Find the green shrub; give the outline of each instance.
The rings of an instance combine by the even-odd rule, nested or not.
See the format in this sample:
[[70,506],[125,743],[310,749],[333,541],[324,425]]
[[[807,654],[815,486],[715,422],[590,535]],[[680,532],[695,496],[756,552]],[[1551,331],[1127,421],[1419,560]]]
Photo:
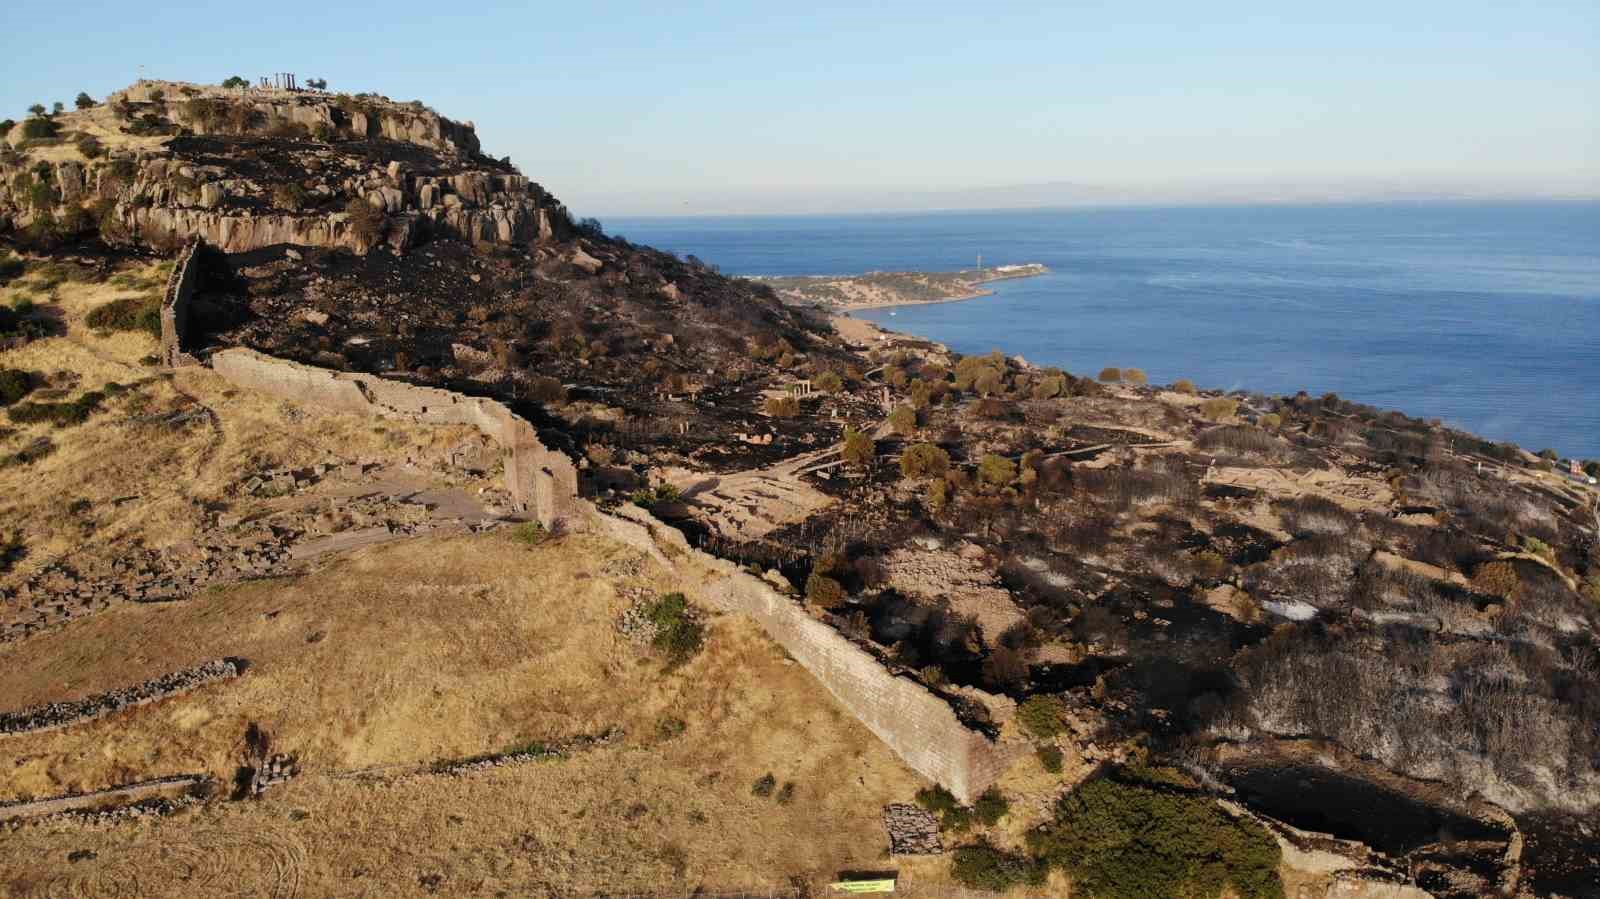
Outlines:
[[1600,574],[1591,574],[1585,578],[1580,590],[1581,595],[1593,602],[1600,603]]
[[1044,862],[1064,869],[1073,879],[1075,893],[1102,899],[1141,899],[1152,896],[1220,897],[1226,890],[1243,899],[1282,899],[1284,892],[1277,873],[1281,851],[1271,836],[1252,820],[1231,818],[1210,798],[1103,778],[1088,782],[1058,802],[1055,821],[1028,834],[1029,849]]
[[19,401],[34,388],[33,380],[28,372],[16,369],[2,368],[0,372],[0,406],[8,406]]
[[1037,695],[1029,698],[1019,705],[1017,713],[1017,721],[1026,732],[1039,739],[1050,739],[1063,732],[1065,728],[1066,705],[1059,697],[1047,695]]
[[915,800],[918,805],[939,816],[942,829],[954,832],[963,832],[970,829],[974,818],[972,810],[960,804],[952,794],[942,786],[936,785],[918,791]]
[[668,656],[669,668],[681,665],[698,653],[704,644],[705,627],[692,616],[686,597],[681,593],[670,593],[662,596],[646,609],[646,615],[657,630],[651,645]]
[[814,571],[808,578],[806,585],[806,597],[809,602],[820,609],[831,610],[842,606],[846,599],[846,592],[842,584],[833,577]]
[[673,716],[661,718],[657,725],[657,735],[659,739],[664,740],[674,739],[686,732],[687,724],[683,719]]
[[51,119],[36,116],[26,119],[23,123],[23,139],[28,140],[47,139],[56,137],[60,128],[59,123]]
[[85,92],[80,92],[75,99],[75,107],[80,110],[92,108],[96,104],[94,99]]
[[88,326],[97,330],[122,331],[142,331],[159,338],[161,327],[159,297],[125,298],[109,302],[94,309],[86,317],[85,322]]
[[952,854],[951,877],[967,888],[998,892],[1002,892],[1018,885],[1039,885],[1045,882],[1047,871],[1045,866],[1023,856],[1004,852],[986,843],[979,843],[956,848]]
[[773,794],[777,786],[777,781],[773,774],[769,772],[755,781],[752,787],[752,794],[756,796],[764,798],[769,797]]
[[778,791],[775,798],[778,803],[786,805],[791,803],[795,797],[796,793],[796,785],[792,782],[785,782]]
[[9,253],[0,250],[0,285],[4,285],[26,273],[27,265],[25,261]]
[[1221,421],[1233,417],[1238,409],[1238,400],[1225,397],[1218,397],[1205,400],[1200,405],[1201,414],[1214,421]]
[[295,211],[302,209],[306,204],[309,194],[300,184],[293,182],[286,182],[275,185],[272,192],[273,205],[279,208]]
[[979,463],[978,472],[979,477],[984,483],[997,487],[1003,487],[1008,485],[1017,478],[1017,467],[1015,463],[1004,457],[994,454],[986,454]]
[[237,76],[231,76],[221,82],[222,87],[231,89],[238,88],[244,88],[249,86],[249,81],[243,77]]
[[71,426],[83,423],[98,410],[106,395],[97,391],[90,391],[72,402],[50,403],[22,402],[8,406],[7,416],[15,423],[24,424],[47,422],[58,428]]
[[1061,375],[1050,375],[1043,378],[1034,385],[1032,392],[1033,398],[1041,400],[1059,397],[1066,389],[1065,377]]
[[26,555],[26,547],[20,532],[12,532],[9,537],[0,537],[0,574],[8,573],[16,563]]
[[1009,802],[997,788],[991,786],[975,801],[972,807],[973,813],[977,820],[987,826],[994,826],[1009,810]]
[[1047,745],[1036,748],[1036,754],[1043,768],[1048,772],[1053,774],[1060,773],[1063,769],[1063,754],[1061,749],[1053,745]]
[[1522,547],[1525,552],[1545,559],[1553,564],[1557,561],[1555,550],[1547,543],[1535,537],[1528,536],[1522,538]]
[[511,530],[512,539],[525,545],[536,546],[546,541],[550,535],[541,522],[534,521],[519,524]]
[[354,197],[347,204],[344,210],[353,233],[361,243],[367,246],[375,245],[384,235],[387,227],[387,218],[385,212],[361,197]]
[[661,483],[654,487],[637,490],[631,495],[631,501],[636,505],[649,510],[659,506],[678,502],[681,498],[681,491],[674,485],[667,483]]
[[558,405],[566,402],[568,395],[566,388],[557,378],[546,376],[534,376],[529,380],[528,391],[529,398],[535,401],[549,405]]
[[48,437],[41,437],[32,441],[14,453],[0,456],[0,469],[18,466],[29,465],[54,453],[58,446]]

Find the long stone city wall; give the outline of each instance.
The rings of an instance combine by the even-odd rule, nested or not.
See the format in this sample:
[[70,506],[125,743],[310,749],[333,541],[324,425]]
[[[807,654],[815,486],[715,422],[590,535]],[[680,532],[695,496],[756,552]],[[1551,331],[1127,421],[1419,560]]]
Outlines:
[[168,673],[136,685],[116,689],[75,701],[52,703],[16,712],[0,713],[0,736],[8,736],[46,732],[97,719],[116,712],[166,699],[211,683],[236,677],[244,670],[241,660],[224,658]]
[[545,448],[531,424],[497,401],[469,396],[438,388],[424,387],[368,375],[332,371],[272,357],[243,347],[214,352],[209,361],[214,371],[235,385],[324,409],[432,424],[462,424],[474,426],[502,447],[507,489],[519,513],[533,516],[549,529],[568,524],[577,517],[577,471],[565,454]]
[[182,351],[182,339],[187,329],[188,305],[198,287],[199,273],[197,258],[204,244],[199,240],[193,239],[184,246],[177,256],[164,293],[160,313],[161,334],[159,355],[163,363],[169,367],[197,364],[197,360]]
[[[1027,746],[999,743],[962,723],[949,703],[915,681],[892,673],[878,659],[827,624],[810,616],[802,605],[735,564],[690,547],[680,534],[634,506],[619,507],[619,516],[597,515],[611,535],[666,559],[688,557],[713,574],[699,595],[722,607],[751,616],[778,643],[825,687],[841,704],[915,770],[947,788],[963,803],[973,802]],[[995,707],[1009,702],[1001,697],[987,697]],[[663,556],[655,543],[664,542],[668,551]]]

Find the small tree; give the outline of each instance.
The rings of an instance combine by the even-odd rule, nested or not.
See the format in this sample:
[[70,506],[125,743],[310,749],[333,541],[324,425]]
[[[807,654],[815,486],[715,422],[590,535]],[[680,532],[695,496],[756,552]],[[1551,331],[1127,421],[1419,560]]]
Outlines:
[[818,390],[831,394],[836,394],[842,391],[844,384],[842,377],[836,373],[829,371],[817,376],[813,382],[813,386]]
[[1137,386],[1143,386],[1148,383],[1148,379],[1145,373],[1141,369],[1135,368],[1128,368],[1123,370],[1122,374],[1122,378],[1125,383]]
[[51,111],[51,116],[56,116],[61,114],[66,110],[63,102],[57,101],[52,104]]
[[35,117],[42,117],[46,114],[47,108],[42,104],[36,103],[28,107],[28,112]]
[[915,432],[918,423],[915,410],[909,406],[899,406],[889,416],[889,423],[894,432],[903,436],[908,436]]
[[770,397],[765,401],[764,408],[767,415],[776,418],[792,417],[799,414],[800,408],[798,399],[791,396],[782,396],[780,397]]
[[1105,383],[1114,383],[1122,381],[1123,377],[1122,370],[1116,367],[1107,367],[1102,369],[1098,376],[1098,380]]
[[949,454],[941,448],[932,444],[922,443],[907,447],[902,453],[900,463],[902,474],[907,478],[941,478],[949,468],[950,460]]
[[249,87],[249,81],[243,77],[235,75],[229,77],[221,82],[221,87],[232,89]]
[[82,110],[91,108],[96,105],[94,99],[85,92],[80,92],[75,99],[75,105],[77,109]]
[[1173,391],[1181,394],[1190,395],[1195,395],[1197,391],[1196,385],[1189,379],[1185,378],[1175,381],[1172,387]]
[[875,458],[875,443],[869,435],[847,427],[844,433],[842,457],[847,464],[865,467],[871,464]]

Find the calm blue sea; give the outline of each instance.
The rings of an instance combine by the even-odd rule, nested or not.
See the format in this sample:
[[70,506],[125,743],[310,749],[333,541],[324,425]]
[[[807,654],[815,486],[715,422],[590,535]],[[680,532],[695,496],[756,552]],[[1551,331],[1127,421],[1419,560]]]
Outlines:
[[971,267],[980,252],[986,265],[1042,261],[1054,271],[1049,276],[997,284],[995,297],[859,314],[972,354],[996,349],[1082,374],[1110,365],[1142,367],[1156,383],[1187,377],[1205,386],[1287,393],[1304,388],[1446,422],[1486,436],[1587,458],[1600,457],[1600,203],[1437,204],[963,212],[887,215],[625,219],[606,221],[607,231],[680,254],[694,254],[732,274],[830,274]]

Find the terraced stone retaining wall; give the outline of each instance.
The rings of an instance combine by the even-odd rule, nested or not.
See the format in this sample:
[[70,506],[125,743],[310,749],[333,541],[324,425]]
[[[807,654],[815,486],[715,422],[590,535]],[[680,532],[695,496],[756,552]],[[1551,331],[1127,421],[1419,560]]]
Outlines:
[[187,326],[187,307],[198,286],[199,278],[198,255],[203,251],[203,243],[198,239],[193,239],[186,244],[177,256],[164,293],[160,313],[161,334],[159,354],[163,364],[170,367],[198,364],[198,360],[183,351],[181,345]]
[[169,698],[211,683],[240,676],[246,665],[241,659],[222,658],[165,674],[136,685],[116,689],[79,700],[51,703],[16,712],[0,713],[0,736],[8,736],[46,732],[97,719],[116,712]]
[[[1030,750],[1026,743],[1010,744],[997,741],[961,722],[950,703],[913,679],[895,674],[875,657],[824,622],[812,617],[800,603],[734,564],[689,546],[680,532],[655,520],[646,511],[625,505],[614,515],[597,515],[611,535],[669,561],[687,556],[711,573],[698,595],[724,608],[749,615],[847,709],[913,769],[944,786],[963,803],[969,803],[996,781],[1014,759]],[[975,700],[992,711],[1009,712],[1010,700],[969,690]]]
[[545,448],[531,424],[497,401],[367,375],[332,371],[276,358],[245,348],[233,348],[214,353],[209,361],[213,370],[235,385],[314,407],[431,424],[464,424],[474,426],[502,447],[506,486],[517,512],[534,517],[549,529],[565,526],[579,519],[577,470],[564,454]]

